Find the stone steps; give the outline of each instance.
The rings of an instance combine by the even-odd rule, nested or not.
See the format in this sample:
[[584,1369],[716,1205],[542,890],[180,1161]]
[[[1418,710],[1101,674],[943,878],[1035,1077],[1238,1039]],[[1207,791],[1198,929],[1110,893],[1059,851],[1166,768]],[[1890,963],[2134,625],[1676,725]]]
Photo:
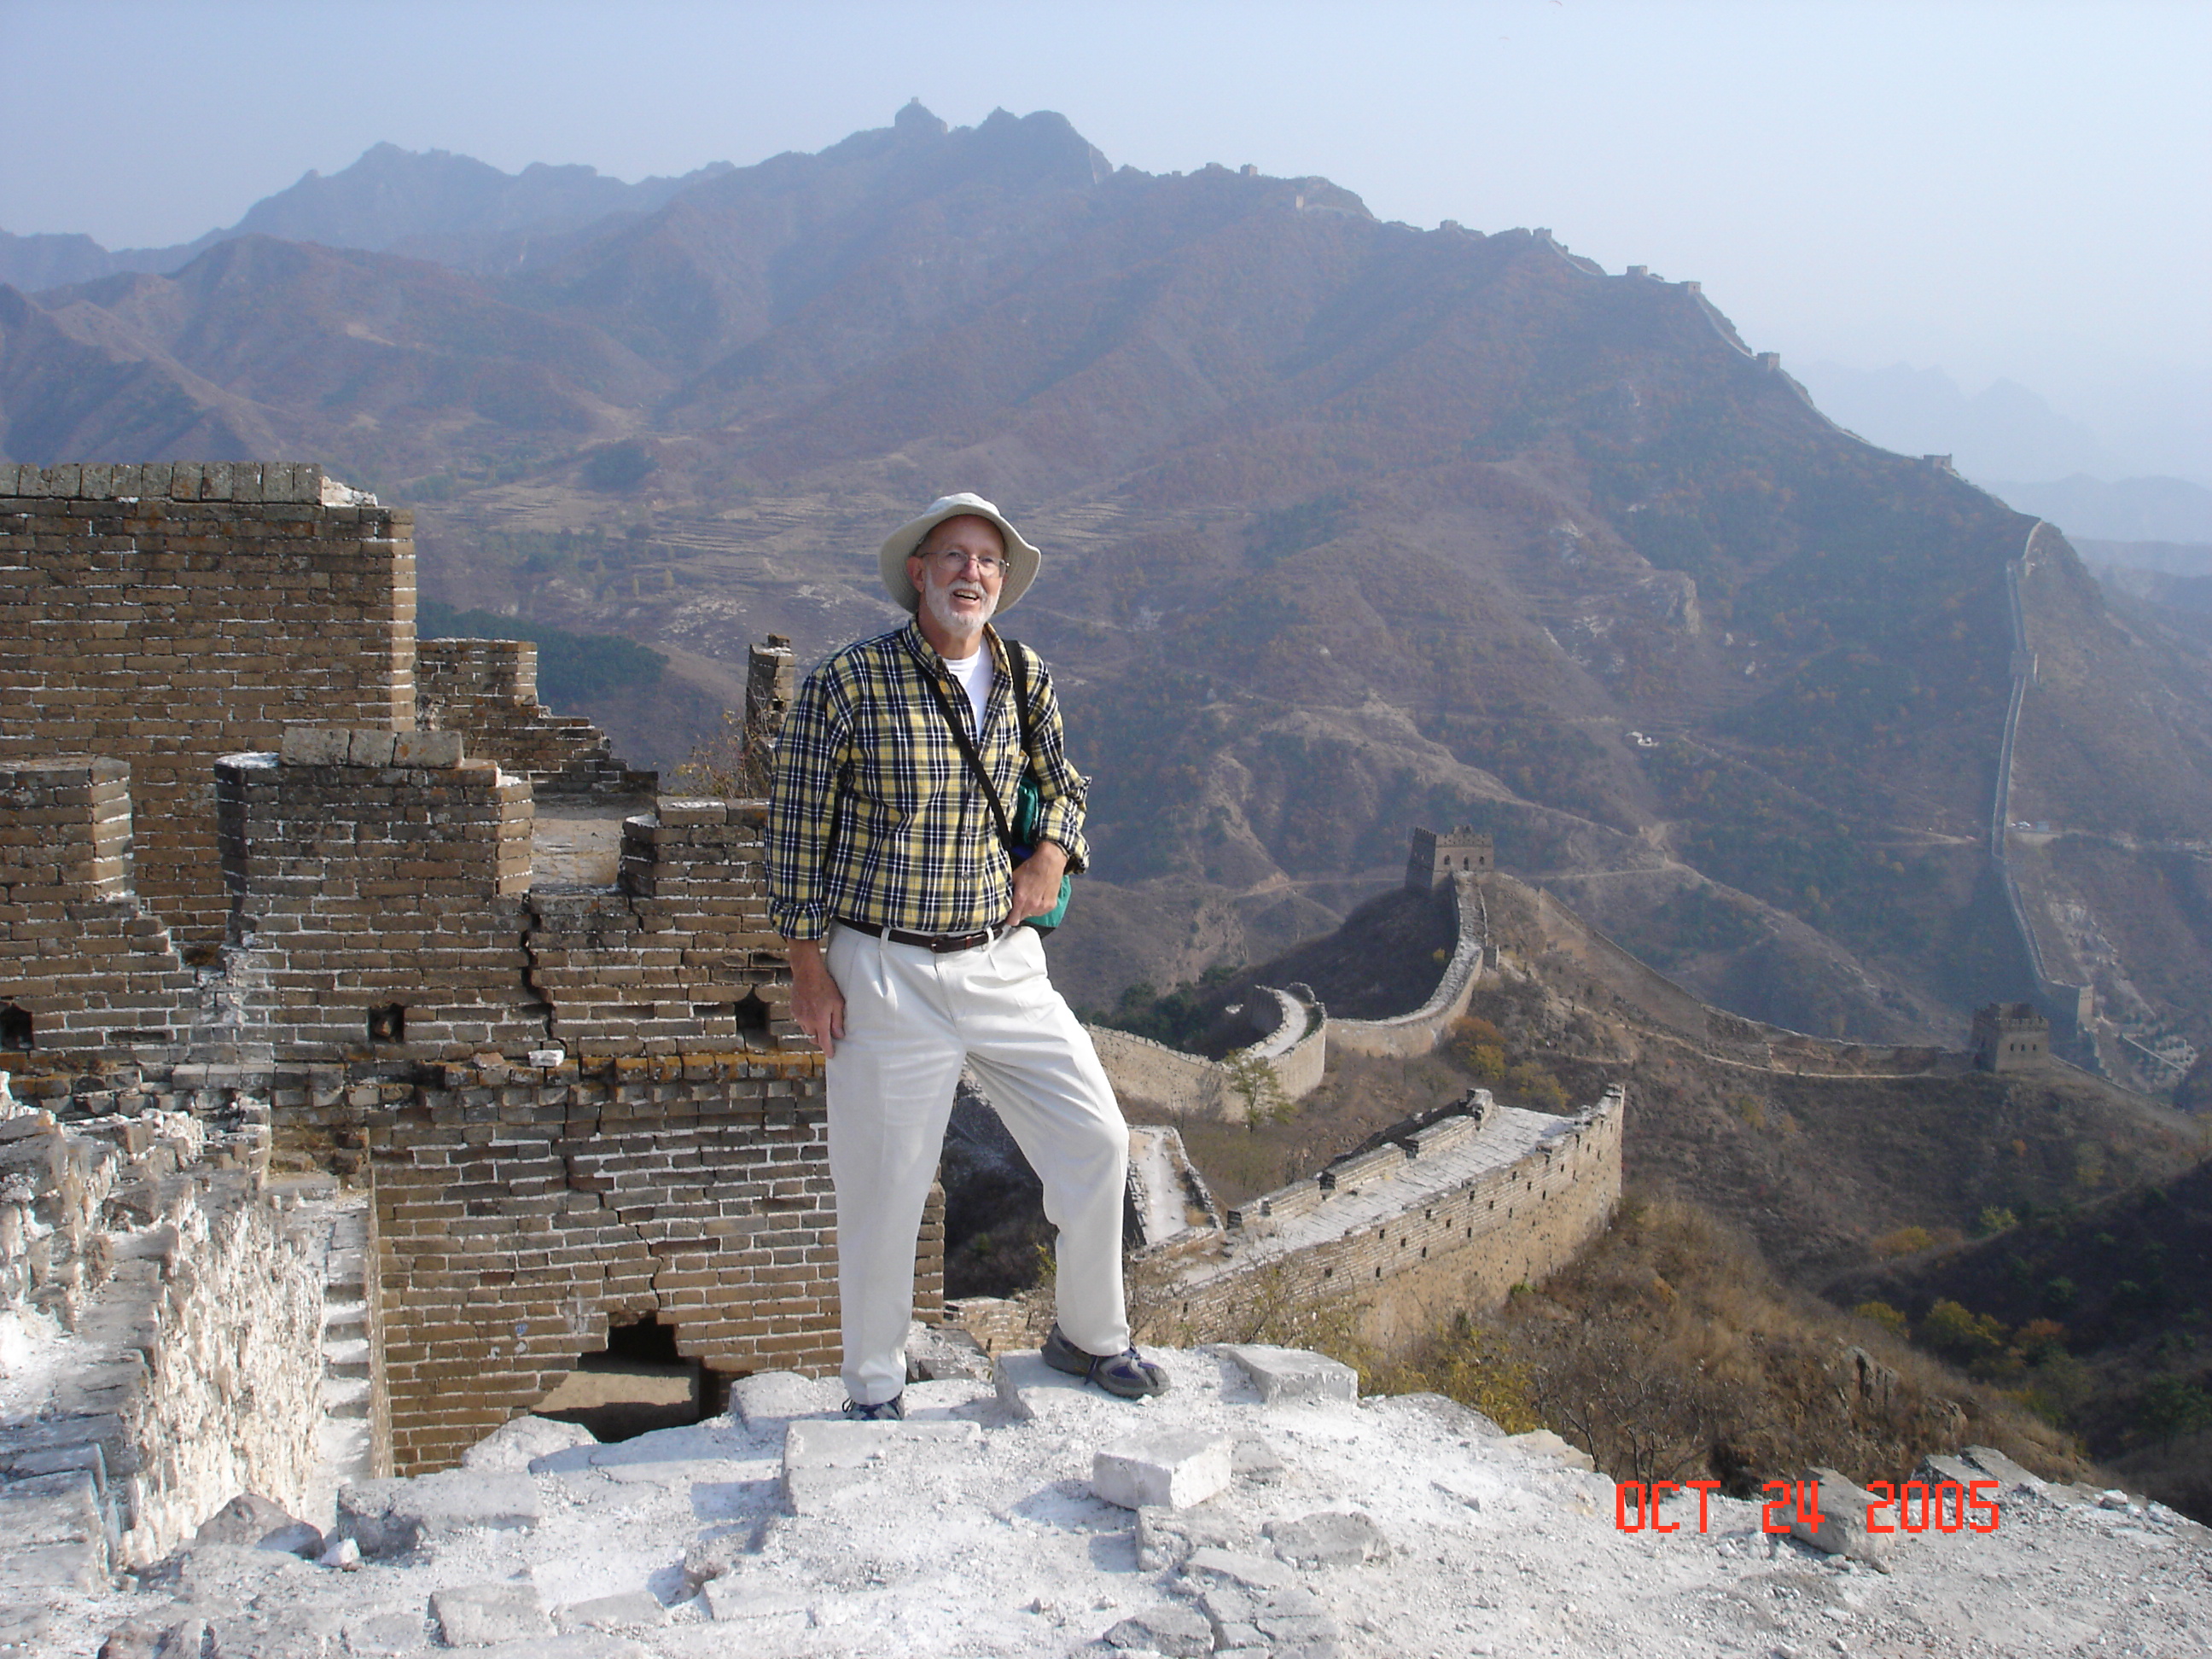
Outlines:
[[324,1328],[321,1344],[325,1364],[322,1393],[325,1414],[325,1452],[342,1451],[342,1461],[333,1461],[329,1472],[339,1484],[371,1479],[373,1459],[368,1431],[373,1389],[366,1278],[368,1225],[367,1197],[362,1194],[332,1213],[325,1272]]
[[302,1189],[296,1227],[301,1242],[319,1261],[324,1288],[319,1346],[323,1364],[319,1387],[323,1416],[317,1431],[321,1471],[307,1508],[312,1522],[327,1527],[338,1487],[373,1478],[375,1462],[373,1434],[373,1356],[366,1281],[368,1194],[343,1189],[325,1176],[286,1182]]

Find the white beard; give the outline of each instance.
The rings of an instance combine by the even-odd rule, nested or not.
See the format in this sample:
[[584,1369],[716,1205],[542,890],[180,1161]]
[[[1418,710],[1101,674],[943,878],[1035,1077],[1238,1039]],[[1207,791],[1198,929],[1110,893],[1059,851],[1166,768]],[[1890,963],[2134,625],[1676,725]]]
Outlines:
[[975,585],[982,602],[979,609],[965,614],[957,610],[951,602],[951,587],[960,585],[959,580],[941,586],[931,580],[921,588],[921,601],[933,620],[947,633],[958,639],[980,639],[982,628],[995,612],[997,597],[980,584]]

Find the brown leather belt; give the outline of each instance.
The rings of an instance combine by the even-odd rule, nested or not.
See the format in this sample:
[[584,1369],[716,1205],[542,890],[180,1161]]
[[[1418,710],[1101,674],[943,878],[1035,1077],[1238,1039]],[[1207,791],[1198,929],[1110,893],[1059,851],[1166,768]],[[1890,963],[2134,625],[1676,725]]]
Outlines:
[[996,936],[995,931],[988,929],[966,934],[933,935],[834,918],[835,925],[868,935],[884,938],[891,942],[923,948],[938,954],[949,954],[981,947],[991,943]]

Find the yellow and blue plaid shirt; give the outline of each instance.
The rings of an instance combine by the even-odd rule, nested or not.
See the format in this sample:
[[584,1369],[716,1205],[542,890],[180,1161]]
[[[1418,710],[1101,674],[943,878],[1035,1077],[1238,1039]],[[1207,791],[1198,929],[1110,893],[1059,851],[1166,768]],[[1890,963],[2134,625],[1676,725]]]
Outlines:
[[927,684],[933,678],[971,738],[1011,822],[1024,762],[1006,651],[1021,650],[1030,681],[1032,766],[1042,805],[1041,835],[1066,850],[1070,872],[1084,869],[1085,780],[1068,764],[1050,673],[1036,653],[985,631],[995,670],[981,737],[974,732],[972,703],[915,623],[837,651],[809,675],[785,722],[778,744],[765,842],[770,912],[776,930],[788,939],[820,939],[833,920],[930,934],[961,934],[1000,926],[1012,908],[1012,866],[990,811]]

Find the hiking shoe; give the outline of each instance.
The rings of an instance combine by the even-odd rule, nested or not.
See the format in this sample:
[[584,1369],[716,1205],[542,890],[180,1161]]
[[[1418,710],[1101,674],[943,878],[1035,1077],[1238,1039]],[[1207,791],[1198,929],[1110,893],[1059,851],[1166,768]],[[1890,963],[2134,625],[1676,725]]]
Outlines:
[[1109,1393],[1127,1400],[1165,1394],[1170,1384],[1162,1367],[1143,1359],[1133,1346],[1113,1356],[1096,1356],[1077,1347],[1065,1337],[1055,1322],[1040,1352],[1046,1364],[1067,1374],[1079,1376]]
[[902,1395],[896,1395],[888,1401],[871,1405],[865,1405],[848,1399],[842,1409],[845,1419],[855,1421],[898,1421],[903,1419]]

